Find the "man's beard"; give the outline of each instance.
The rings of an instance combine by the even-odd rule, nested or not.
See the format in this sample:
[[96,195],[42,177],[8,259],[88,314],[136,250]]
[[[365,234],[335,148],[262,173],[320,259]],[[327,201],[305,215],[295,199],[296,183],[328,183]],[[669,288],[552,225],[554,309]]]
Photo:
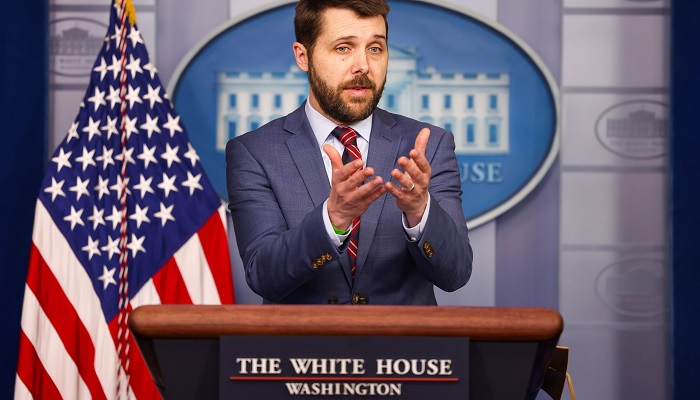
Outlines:
[[[322,111],[328,116],[334,120],[347,125],[364,120],[371,115],[380,101],[386,80],[386,76],[379,89],[366,75],[361,75],[357,76],[350,81],[342,84],[336,88],[332,88],[322,79],[317,75],[313,67],[309,65],[308,77],[310,88],[317,100]],[[368,88],[371,92],[372,96],[369,101],[365,98],[353,98],[347,102],[343,100],[342,95],[344,89],[350,87],[358,87]],[[351,106],[353,105],[361,105],[360,109]]]

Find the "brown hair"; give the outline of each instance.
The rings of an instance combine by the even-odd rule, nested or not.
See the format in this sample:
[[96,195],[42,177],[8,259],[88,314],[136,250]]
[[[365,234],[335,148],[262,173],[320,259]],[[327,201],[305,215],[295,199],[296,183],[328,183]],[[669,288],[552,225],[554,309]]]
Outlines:
[[296,41],[305,46],[310,54],[322,28],[322,21],[321,16],[324,11],[329,8],[335,8],[348,9],[354,12],[361,18],[367,18],[381,15],[384,19],[388,35],[388,30],[387,15],[390,9],[385,0],[300,0],[295,8],[296,12],[294,22]]

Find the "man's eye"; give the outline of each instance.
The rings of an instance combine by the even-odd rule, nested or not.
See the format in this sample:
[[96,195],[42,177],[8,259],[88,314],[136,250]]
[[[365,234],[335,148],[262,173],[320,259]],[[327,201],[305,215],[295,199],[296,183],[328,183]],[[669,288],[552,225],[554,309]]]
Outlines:
[[339,46],[341,47],[337,47],[336,50],[340,52],[347,52],[349,49],[349,47],[345,46]]
[[369,48],[369,50],[371,53],[380,53],[382,52],[382,48],[380,47],[373,47]]

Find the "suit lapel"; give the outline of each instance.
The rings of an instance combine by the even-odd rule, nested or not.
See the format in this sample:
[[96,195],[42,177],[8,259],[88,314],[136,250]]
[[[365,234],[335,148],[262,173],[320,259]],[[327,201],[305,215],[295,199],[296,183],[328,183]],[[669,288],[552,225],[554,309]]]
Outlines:
[[[400,133],[393,130],[395,121],[391,115],[382,110],[377,109],[374,114],[368,155],[367,166],[373,167],[377,176],[381,176],[386,182],[392,179],[390,173],[395,166],[401,141]],[[386,200],[391,195],[387,193],[372,204],[361,218],[356,275],[357,280],[365,264],[377,227],[378,221]]]
[[290,114],[285,122],[285,129],[293,134],[286,142],[292,158],[312,200],[314,207],[321,205],[328,197],[330,190],[330,186],[317,142],[306,117],[302,106],[294,112]]
[[[284,129],[293,134],[286,142],[288,149],[315,207],[319,206],[328,198],[330,191],[330,185],[317,142],[304,111],[304,104],[286,118]],[[349,257],[345,256],[339,258],[340,264],[339,268],[343,271],[347,285],[351,286],[352,279],[350,273],[350,266]]]

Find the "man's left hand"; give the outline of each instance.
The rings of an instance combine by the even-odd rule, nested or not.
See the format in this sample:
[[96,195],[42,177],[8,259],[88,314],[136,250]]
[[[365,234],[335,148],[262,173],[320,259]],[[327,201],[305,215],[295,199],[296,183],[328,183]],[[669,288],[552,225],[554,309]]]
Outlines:
[[405,172],[402,172],[398,169],[392,170],[391,175],[401,187],[398,187],[389,181],[384,184],[386,188],[396,199],[397,206],[402,210],[406,217],[409,227],[413,227],[419,224],[422,218],[426,208],[429,196],[428,190],[431,174],[431,167],[425,156],[425,152],[430,133],[429,128],[423,128],[419,133],[416,139],[414,147],[409,153],[410,159],[404,156],[400,157],[397,162],[402,167]]

